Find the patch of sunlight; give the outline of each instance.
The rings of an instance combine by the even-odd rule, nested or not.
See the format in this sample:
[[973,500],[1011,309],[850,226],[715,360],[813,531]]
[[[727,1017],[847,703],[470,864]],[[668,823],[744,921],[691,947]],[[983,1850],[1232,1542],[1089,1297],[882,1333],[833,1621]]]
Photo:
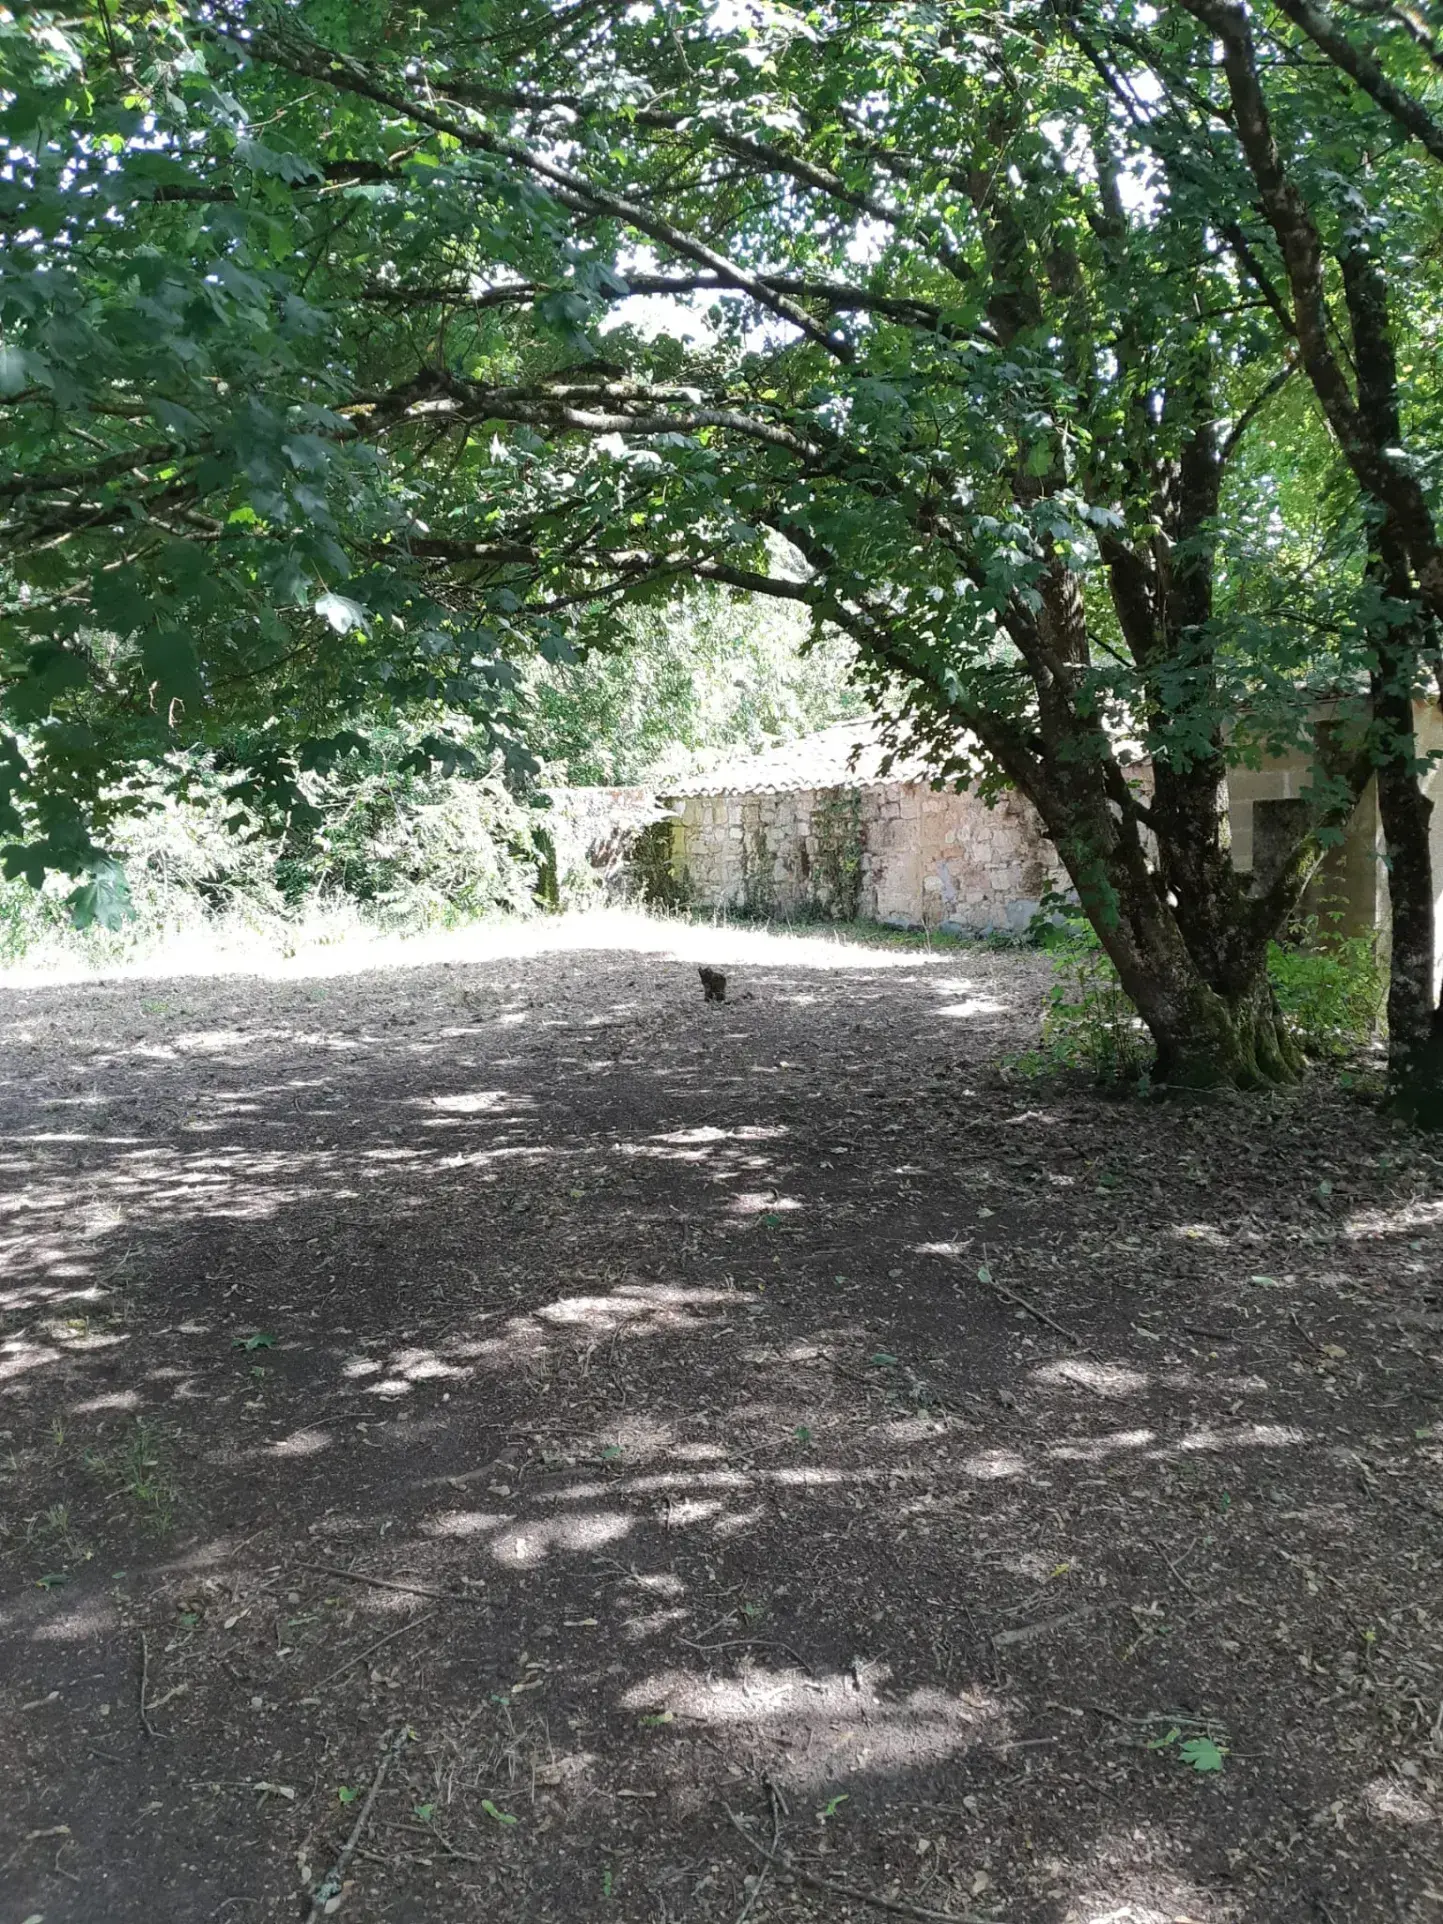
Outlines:
[[1217,1917],[1216,1896],[1174,1867],[1191,1853],[1190,1846],[1155,1825],[1135,1824],[1126,1829],[1106,1831],[1090,1845],[1083,1862],[1051,1856],[1042,1865],[1052,1899],[1066,1903],[1065,1916],[1069,1924],[1202,1924],[1203,1917]]
[[964,1460],[962,1466],[965,1473],[978,1480],[988,1481],[1001,1480],[1025,1474],[1027,1469],[1026,1459],[1017,1452],[999,1449],[977,1452]]
[[[159,953],[138,951],[131,960],[97,965],[60,957],[3,972],[8,985],[108,980],[155,981],[240,975],[290,981],[344,977],[364,972],[489,963],[554,954],[593,953],[652,957],[681,963],[765,967],[820,971],[905,972],[913,982],[943,962],[940,956],[867,944],[839,933],[809,935],[751,927],[702,925],[628,909],[602,909],[558,915],[487,919],[461,929],[382,935],[355,923],[315,917],[311,925],[289,926],[282,937],[249,931],[171,933]],[[525,1021],[525,1013],[509,1012],[500,1020]]]
[[713,1535],[724,1538],[745,1535],[762,1524],[766,1516],[766,1510],[759,1505],[748,1510],[724,1514],[713,1527]]
[[1420,1231],[1438,1228],[1443,1222],[1443,1201],[1419,1199],[1392,1210],[1371,1210],[1358,1212],[1347,1219],[1343,1227],[1343,1235],[1350,1240],[1361,1240],[1387,1236],[1416,1236]]
[[621,1539],[634,1529],[637,1519],[633,1516],[613,1511],[598,1511],[580,1515],[571,1515],[514,1525],[493,1538],[490,1551],[497,1561],[510,1567],[529,1567],[538,1564],[554,1552],[594,1550]]
[[328,1431],[314,1428],[303,1428],[269,1444],[269,1454],[284,1457],[303,1457],[316,1454],[330,1447],[334,1440]]
[[1138,1449],[1156,1441],[1156,1432],[1148,1427],[1135,1430],[1116,1432],[1073,1443],[1060,1443],[1049,1446],[1045,1454],[1056,1460],[1067,1461],[1097,1462],[1122,1450]]
[[278,1029],[258,1029],[246,1031],[231,1029],[217,1029],[181,1033],[174,1038],[174,1047],[181,1052],[204,1054],[244,1049],[250,1051],[264,1044],[288,1040],[290,1031]]
[[970,1019],[975,1017],[1005,1013],[1010,1005],[992,998],[978,998],[974,997],[955,1003],[942,1005],[933,1009],[932,1015],[950,1019]]
[[1118,1397],[1141,1392],[1148,1387],[1149,1377],[1141,1372],[1115,1363],[1096,1363],[1076,1358],[1067,1358],[1040,1366],[1031,1373],[1032,1380],[1037,1383],[1078,1385],[1106,1397]]
[[731,1204],[731,1214],[752,1215],[775,1213],[793,1213],[805,1209],[805,1204],[798,1199],[781,1196],[774,1192],[746,1192],[733,1198]]
[[1367,1784],[1361,1794],[1361,1801],[1365,1809],[1376,1819],[1411,1827],[1433,1824],[1434,1812],[1428,1801],[1416,1790],[1395,1778],[1379,1777]]
[[654,1611],[645,1616],[634,1617],[623,1621],[622,1634],[628,1641],[639,1642],[675,1628],[688,1620],[690,1612],[684,1608]]
[[670,1504],[665,1513],[670,1527],[681,1527],[706,1521],[722,1512],[725,1506],[721,1500],[696,1498]]
[[412,1098],[409,1106],[429,1107],[450,1113],[471,1114],[494,1111],[509,1100],[508,1092],[503,1090],[486,1090],[460,1094]]
[[142,1408],[142,1399],[138,1392],[131,1390],[111,1392],[69,1405],[69,1409],[72,1414],[96,1413],[107,1410],[127,1411]]
[[686,1586],[682,1580],[673,1573],[663,1572],[640,1576],[634,1576],[631,1580],[634,1585],[651,1593],[668,1596],[679,1596],[685,1593]]
[[488,1533],[499,1529],[512,1520],[507,1514],[467,1510],[459,1510],[445,1513],[429,1520],[423,1527],[428,1535],[455,1538],[467,1538]]
[[35,1626],[31,1634],[33,1642],[76,1642],[84,1640],[114,1639],[116,1632],[115,1614],[109,1600],[103,1596],[77,1601]]
[[737,1291],[658,1285],[631,1285],[606,1296],[576,1296],[563,1298],[535,1310],[536,1318],[555,1325],[591,1327],[604,1332],[648,1320],[661,1327],[682,1328],[700,1327],[699,1320],[684,1313],[687,1309],[732,1304],[741,1300]]
[[1308,1432],[1293,1426],[1259,1423],[1246,1425],[1229,1430],[1207,1426],[1191,1432],[1176,1445],[1177,1450],[1184,1453],[1218,1451],[1236,1447],[1252,1447],[1273,1448],[1302,1444],[1310,1440]]
[[406,1376],[411,1382],[439,1378],[452,1378],[464,1375],[465,1371],[454,1365],[443,1362],[431,1349],[409,1348],[397,1352],[392,1357],[390,1367]]
[[652,1136],[648,1140],[659,1143],[683,1146],[724,1141],[756,1141],[773,1140],[787,1136],[790,1132],[786,1126],[751,1125],[727,1129],[716,1126],[704,1126],[673,1131]]
[[49,1363],[61,1361],[62,1351],[17,1337],[0,1344],[0,1381],[8,1381]]
[[885,1666],[867,1666],[859,1671],[804,1678],[797,1670],[747,1667],[735,1678],[704,1677],[682,1670],[662,1671],[623,1692],[620,1707],[631,1712],[671,1711],[676,1717],[715,1730],[761,1725],[774,1749],[769,1769],[779,1781],[805,1789],[858,1773],[939,1761],[984,1742],[997,1732],[1001,1714],[996,1700],[980,1692],[954,1695],[925,1687],[895,1698],[884,1697],[876,1687],[890,1675]]
[[1200,1222],[1173,1225],[1171,1234],[1177,1239],[1204,1243],[1212,1247],[1225,1248],[1230,1247],[1230,1238],[1214,1225]]

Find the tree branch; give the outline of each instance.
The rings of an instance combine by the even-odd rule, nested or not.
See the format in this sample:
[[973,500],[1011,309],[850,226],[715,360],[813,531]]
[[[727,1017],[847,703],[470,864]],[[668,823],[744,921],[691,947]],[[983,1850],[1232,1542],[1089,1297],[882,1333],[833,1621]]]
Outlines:
[[1277,0],[1282,11],[1334,65],[1349,75],[1376,105],[1422,145],[1438,161],[1443,162],[1443,125],[1432,115],[1420,100],[1390,79],[1372,54],[1352,42],[1323,0]]
[[233,19],[213,30],[237,53],[277,65],[293,73],[369,99],[457,141],[464,148],[503,160],[547,184],[559,202],[581,212],[616,218],[680,255],[714,271],[730,284],[752,294],[759,303],[801,331],[840,362],[849,363],[855,354],[849,342],[818,326],[802,307],[770,291],[756,275],[630,198],[613,194],[519,143],[419,102],[382,84],[358,61],[316,46],[300,46],[249,26],[243,19]]

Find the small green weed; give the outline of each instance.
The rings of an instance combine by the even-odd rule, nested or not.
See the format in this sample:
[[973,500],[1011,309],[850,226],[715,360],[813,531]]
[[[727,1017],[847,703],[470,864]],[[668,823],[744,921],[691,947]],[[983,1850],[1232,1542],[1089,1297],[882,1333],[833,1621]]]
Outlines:
[[1151,1041],[1094,932],[1084,923],[1074,922],[1052,928],[1043,945],[1053,952],[1055,978],[1049,989],[1038,1048],[1014,1059],[1013,1066],[1029,1076],[1081,1069],[1102,1083],[1138,1083],[1144,1081],[1154,1056]]
[[88,1560],[92,1553],[74,1527],[69,1505],[62,1502],[50,1505],[45,1511],[30,1519],[26,1526],[26,1540],[33,1548],[50,1553],[58,1552],[66,1563]]
[[1173,1724],[1164,1734],[1148,1740],[1147,1748],[1155,1751],[1176,1748],[1175,1755],[1198,1775],[1215,1774],[1223,1770],[1229,1747],[1220,1738],[1205,1734],[1184,1737],[1182,1725]]
[[162,1431],[142,1417],[138,1418],[110,1450],[87,1448],[83,1454],[85,1467],[133,1504],[146,1522],[159,1529],[169,1528],[174,1504],[174,1489],[167,1472],[167,1446]]
[[1294,941],[1270,944],[1267,966],[1278,1004],[1307,1055],[1328,1061],[1348,1057],[1367,1047],[1378,1029],[1386,988],[1386,975],[1378,955],[1377,942],[1370,936],[1328,937],[1313,917],[1303,927]]

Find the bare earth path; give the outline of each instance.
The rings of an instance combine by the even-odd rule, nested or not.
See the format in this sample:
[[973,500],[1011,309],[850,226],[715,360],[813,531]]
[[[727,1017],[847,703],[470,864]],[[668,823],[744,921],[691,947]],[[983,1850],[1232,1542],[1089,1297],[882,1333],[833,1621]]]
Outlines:
[[[1443,1356],[1443,1172],[1423,1147],[1325,1086],[1270,1101],[1259,1134],[1240,1102],[1130,1104],[1008,1078],[1000,1060],[1033,1033],[1045,970],[1039,958],[734,937],[646,935],[625,922],[524,938],[470,961],[322,976],[129,979],[0,990],[0,1504],[0,1924],[305,1918],[340,1884],[341,1919],[661,1924],[952,1916],[1031,1924],[1436,1924],[1443,1916]],[[693,963],[728,966],[734,1000],[704,1007]]]

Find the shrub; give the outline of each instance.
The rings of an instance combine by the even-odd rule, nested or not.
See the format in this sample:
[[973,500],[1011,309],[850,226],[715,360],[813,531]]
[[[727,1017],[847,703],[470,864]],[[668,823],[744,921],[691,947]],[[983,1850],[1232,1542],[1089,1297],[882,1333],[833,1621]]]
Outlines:
[[1386,990],[1386,975],[1374,936],[1321,937],[1315,918],[1303,926],[1295,942],[1270,944],[1268,966],[1278,1003],[1305,1052],[1319,1059],[1340,1059],[1368,1046],[1379,1029]]
[[[1038,920],[1032,932],[1039,945],[1053,952],[1054,968],[1038,1048],[1013,1059],[1013,1066],[1030,1075],[1083,1070],[1102,1083],[1145,1081],[1154,1059],[1152,1042],[1091,927],[1073,912],[1054,913],[1046,921]],[[1321,1060],[1340,1060],[1368,1046],[1378,1030],[1387,980],[1373,936],[1328,936],[1313,917],[1299,926],[1292,940],[1269,944],[1268,973],[1281,1011],[1306,1055]]]
[[1031,1075],[1082,1069],[1102,1083],[1136,1082],[1145,1078],[1153,1058],[1152,1042],[1090,925],[1076,917],[1051,921],[1036,931],[1039,944],[1053,953],[1054,979],[1049,988],[1038,1048],[1015,1059],[1014,1066]]
[[299,778],[313,817],[274,836],[234,825],[233,779],[203,760],[186,770],[190,800],[179,801],[156,788],[146,808],[117,825],[113,851],[124,865],[132,913],[119,929],[73,929],[65,903],[72,883],[56,875],[38,892],[23,881],[0,882],[0,964],[52,957],[103,966],[158,949],[178,937],[203,933],[227,942],[257,937],[289,948],[303,923],[308,937],[336,937],[355,927],[384,931],[457,925],[492,912],[533,912],[547,855],[538,832],[547,815],[512,796],[498,778],[446,775],[414,767],[412,741],[395,729],[327,772]]

